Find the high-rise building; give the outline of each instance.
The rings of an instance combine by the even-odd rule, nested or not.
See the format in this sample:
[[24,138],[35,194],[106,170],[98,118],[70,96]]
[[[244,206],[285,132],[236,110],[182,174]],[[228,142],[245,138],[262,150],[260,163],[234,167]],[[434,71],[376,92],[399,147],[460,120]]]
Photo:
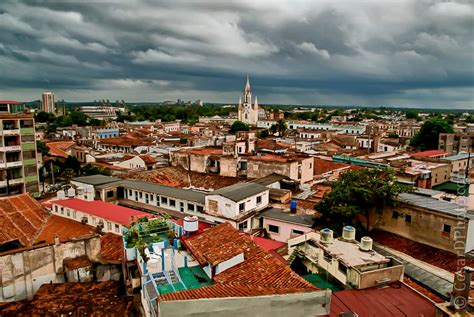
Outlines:
[[0,196],[4,196],[18,194],[27,192],[34,195],[39,192],[39,184],[36,151],[35,126],[34,119],[32,114],[20,113],[12,113],[12,110],[16,110],[21,108],[22,103],[14,101],[0,101]]
[[247,75],[247,80],[244,92],[244,98],[243,103],[241,97],[239,98],[238,111],[238,120],[251,125],[256,125],[258,118],[258,108],[259,110],[257,98],[256,96],[253,104],[252,99],[249,77]]
[[45,112],[51,113],[55,113],[56,112],[55,105],[55,101],[54,94],[51,92],[44,92],[42,95],[42,99],[41,110]]

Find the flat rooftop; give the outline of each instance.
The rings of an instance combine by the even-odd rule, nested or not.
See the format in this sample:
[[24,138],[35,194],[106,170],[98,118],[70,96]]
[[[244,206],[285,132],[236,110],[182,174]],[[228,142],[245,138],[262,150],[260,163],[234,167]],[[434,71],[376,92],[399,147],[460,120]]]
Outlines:
[[109,176],[98,174],[96,175],[83,176],[79,177],[73,178],[70,180],[73,181],[87,184],[95,186],[97,185],[101,185],[118,181],[122,179]]
[[314,224],[314,219],[313,221],[314,216],[310,215],[302,214],[293,214],[288,211],[284,211],[283,209],[275,208],[271,208],[264,211],[261,215],[261,217],[280,221],[284,222],[289,223],[310,227]]
[[398,198],[401,202],[409,204],[418,207],[445,214],[452,216],[459,217],[463,217],[467,219],[474,219],[474,214],[467,212],[464,206],[454,203],[440,200],[433,198],[415,194],[411,193],[401,193]]
[[257,183],[238,183],[233,185],[222,188],[209,193],[211,195],[219,195],[227,198],[235,202],[240,201],[249,197],[269,190],[268,188],[264,186]]

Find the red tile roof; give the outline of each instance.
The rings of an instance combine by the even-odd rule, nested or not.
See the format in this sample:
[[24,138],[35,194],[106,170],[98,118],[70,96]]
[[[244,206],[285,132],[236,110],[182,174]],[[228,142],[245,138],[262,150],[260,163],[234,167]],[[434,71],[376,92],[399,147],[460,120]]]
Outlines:
[[157,161],[151,156],[147,154],[142,154],[144,155],[139,155],[139,156],[145,163],[146,164],[155,164]]
[[272,288],[254,285],[228,285],[214,284],[216,285],[207,286],[199,288],[176,292],[168,293],[160,296],[160,301],[189,300],[193,299],[212,298],[244,297],[253,296],[259,296],[281,294],[299,293],[313,291],[315,291],[307,288]]
[[214,285],[198,289],[171,293],[160,296],[160,300],[181,300],[197,298],[230,297],[251,296],[316,291],[318,289],[303,279],[279,260],[259,247],[248,235],[237,230],[228,223],[224,223],[208,230],[197,236],[183,241],[185,246],[202,265],[209,263],[220,263],[242,252],[244,253],[244,261],[214,276]]
[[116,204],[106,202],[98,200],[91,201],[87,201],[75,198],[69,198],[71,199],[57,200],[51,203],[54,205],[57,205],[73,209],[74,210],[79,211],[108,220],[124,225],[128,225],[132,216],[135,217],[145,217],[150,216],[150,214],[133,209],[116,205]]
[[89,267],[92,266],[92,262],[90,260],[87,255],[83,255],[75,258],[67,258],[63,260],[63,262],[64,268],[66,272],[75,270],[81,268]]
[[124,297],[120,295],[120,283],[113,281],[107,281],[105,282],[71,283],[61,283],[43,284],[35,294],[32,300],[19,301],[0,304],[0,310],[4,316],[125,316],[136,316],[133,313],[133,301],[131,297]]
[[396,317],[409,316],[435,316],[435,305],[402,283],[396,282],[387,287],[379,288],[372,288],[361,290],[346,290],[333,293],[331,299],[330,316],[338,317],[340,313],[352,311],[360,316],[392,316]]
[[413,157],[435,157],[447,155],[449,153],[437,150],[427,150],[429,151],[425,151],[413,153],[408,153]]
[[91,236],[96,234],[95,228],[89,225],[85,224],[66,218],[55,215],[51,215],[35,240],[35,244],[42,242],[49,244],[54,242],[54,238],[56,234],[61,242],[69,241],[74,238],[78,238]]
[[122,259],[123,253],[123,240],[122,236],[116,235],[111,233],[107,233],[101,237],[100,241],[101,247],[101,258],[103,261],[120,263]]
[[192,154],[197,155],[223,155],[223,151],[222,148],[206,147],[202,148],[186,150],[181,150],[180,153]]
[[0,244],[12,241],[17,240],[24,246],[28,246],[32,244],[36,235],[38,234],[49,216],[48,212],[31,197],[27,194],[23,194],[19,195],[0,198]]
[[55,142],[49,142],[45,144],[49,147],[49,151],[50,155],[55,156],[67,158],[70,155],[65,151],[69,148],[74,145],[75,145],[75,141],[59,141]]
[[137,139],[133,138],[130,136],[120,136],[122,137],[117,137],[104,139],[100,139],[98,143],[110,145],[127,146],[147,146],[152,144],[152,142],[148,140],[141,138],[143,139]]
[[265,251],[269,252],[268,251],[277,249],[287,244],[277,241],[260,237],[251,237],[252,240]]
[[314,170],[313,168],[314,175],[319,175],[332,171],[345,168],[349,168],[352,166],[351,165],[343,163],[330,161],[331,160],[326,160],[318,158],[314,158]]
[[23,103],[18,101],[12,100],[0,100],[0,104],[23,104]]

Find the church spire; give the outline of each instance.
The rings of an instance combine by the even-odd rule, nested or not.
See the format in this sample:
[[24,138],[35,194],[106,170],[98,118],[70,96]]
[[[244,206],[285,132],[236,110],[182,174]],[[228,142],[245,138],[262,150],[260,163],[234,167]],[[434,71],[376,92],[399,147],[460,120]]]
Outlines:
[[245,89],[245,93],[250,93],[251,87],[250,89],[249,75],[247,75],[247,79]]

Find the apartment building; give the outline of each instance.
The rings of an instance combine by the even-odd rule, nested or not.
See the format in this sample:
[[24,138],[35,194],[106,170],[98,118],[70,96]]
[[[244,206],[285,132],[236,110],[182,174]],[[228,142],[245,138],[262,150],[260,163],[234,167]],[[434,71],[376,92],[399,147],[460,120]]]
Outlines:
[[[35,126],[32,114],[10,113],[0,113],[0,196],[19,194],[27,192],[34,195],[39,192],[38,175],[36,152]],[[13,110],[10,106],[15,104],[7,104],[0,102],[0,107],[7,105],[6,110]]]
[[472,152],[474,149],[474,132],[466,133],[440,133],[439,136],[438,148],[440,151],[444,151],[448,153],[448,155],[455,155],[461,152]]
[[41,105],[41,111],[47,112],[50,113],[54,113],[56,112],[55,105],[55,98],[53,93],[51,92],[45,92],[42,94]]

